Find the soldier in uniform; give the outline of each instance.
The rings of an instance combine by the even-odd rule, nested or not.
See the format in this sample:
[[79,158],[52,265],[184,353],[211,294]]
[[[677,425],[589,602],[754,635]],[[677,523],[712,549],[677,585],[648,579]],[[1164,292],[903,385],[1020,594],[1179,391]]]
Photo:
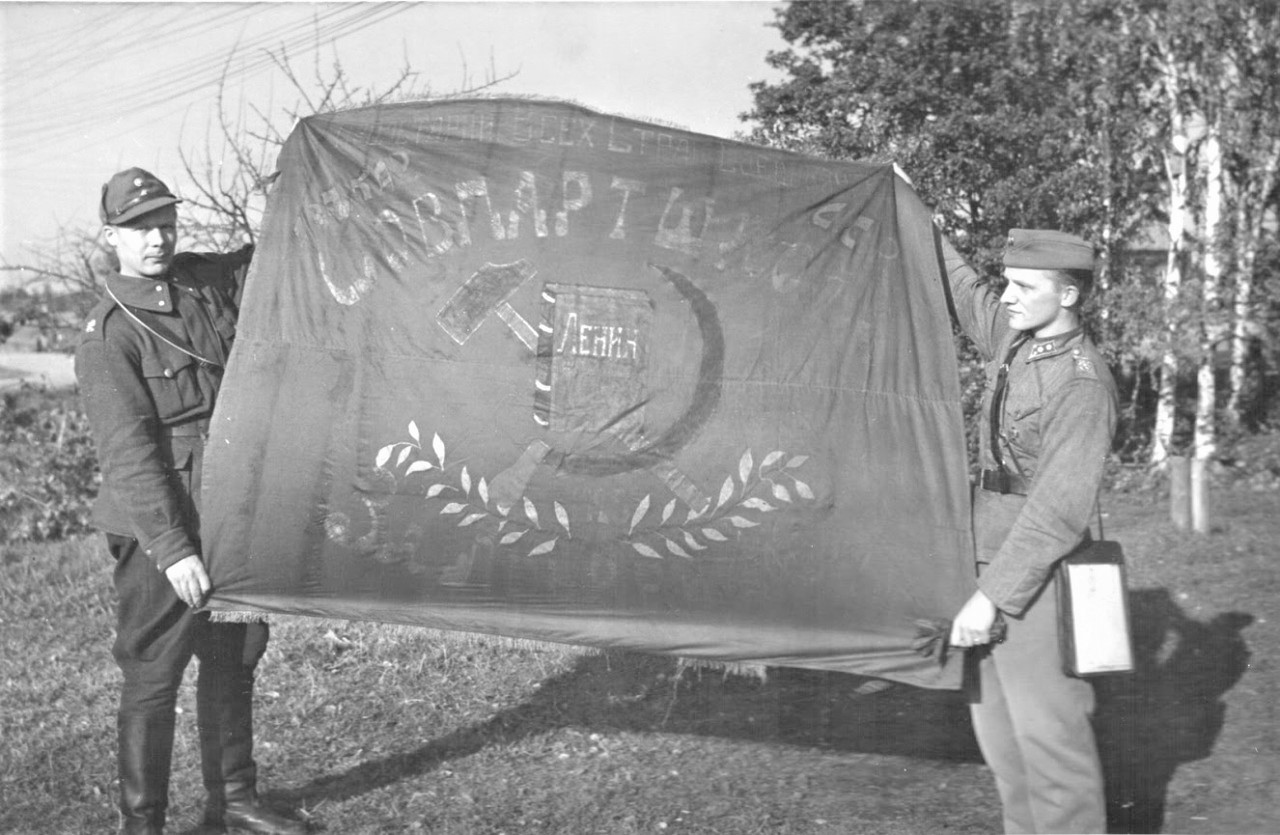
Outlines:
[[121,833],[162,833],[165,822],[178,686],[193,654],[198,658],[197,707],[203,781],[208,793],[204,822],[208,831],[242,830],[293,835],[306,832],[303,824],[274,813],[258,803],[252,747],[252,692],[255,667],[267,644],[266,623],[215,623],[200,609],[211,587],[200,552],[199,509],[201,463],[207,430],[234,333],[241,290],[253,248],[229,254],[176,253],[176,196],[152,174],[133,167],[115,175],[103,186],[99,210],[105,239],[119,257],[119,272],[106,277],[104,297],[90,315],[76,353],[75,371],[98,450],[102,484],[93,514],[115,562],[114,583],[118,598],[117,633],[112,652],[124,676],[117,722]]
[[[1058,643],[1058,605],[1050,580],[1056,562],[1077,547],[1087,535],[1117,420],[1117,394],[1104,360],[1082,327],[1080,307],[1092,287],[1093,247],[1076,236],[1054,231],[1011,230],[1003,258],[1007,287],[1001,292],[982,280],[943,238],[943,254],[959,323],[987,362],[981,437],[982,478],[973,503],[979,589],[954,618],[950,643],[968,649],[977,666],[978,690],[971,699],[971,712],[981,751],[996,776],[1006,832],[1105,832],[1104,780],[1091,723],[1095,695],[1089,682],[1065,675]],[[1006,624],[1004,641],[989,645],[998,616]]]

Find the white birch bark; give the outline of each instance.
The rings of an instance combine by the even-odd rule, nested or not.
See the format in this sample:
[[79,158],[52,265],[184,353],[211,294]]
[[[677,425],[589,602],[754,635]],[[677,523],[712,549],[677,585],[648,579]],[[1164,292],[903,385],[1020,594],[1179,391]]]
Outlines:
[[1216,450],[1216,385],[1214,356],[1220,328],[1216,318],[1223,272],[1223,263],[1219,247],[1221,238],[1225,188],[1219,125],[1215,122],[1210,128],[1199,150],[1199,162],[1202,168],[1205,188],[1204,213],[1204,273],[1199,326],[1199,352],[1197,374],[1197,402],[1193,436],[1192,505],[1192,526],[1195,531],[1205,533],[1210,529],[1206,476],[1208,463]]
[[1253,203],[1253,194],[1269,194],[1280,171],[1280,138],[1273,141],[1264,159],[1260,173],[1250,194],[1240,194],[1235,202],[1236,234],[1234,250],[1236,272],[1235,291],[1232,299],[1231,356],[1229,375],[1229,391],[1226,413],[1237,423],[1240,418],[1249,344],[1253,330],[1253,312],[1254,268],[1259,241],[1263,232],[1263,210]]
[[[1162,466],[1167,462],[1176,416],[1176,385],[1180,367],[1175,345],[1178,335],[1177,305],[1180,299],[1186,243],[1186,233],[1190,211],[1187,189],[1187,162],[1185,153],[1176,148],[1165,155],[1169,187],[1169,212],[1168,231],[1170,240],[1163,280],[1163,294],[1166,310],[1166,344],[1162,352],[1160,376],[1157,393],[1157,405],[1151,453],[1151,463]],[[1186,148],[1185,135],[1178,133],[1183,140],[1182,147]]]
[[1157,392],[1157,405],[1150,461],[1161,468],[1167,463],[1176,417],[1176,390],[1180,365],[1177,351],[1182,317],[1179,307],[1188,248],[1188,230],[1192,221],[1188,156],[1194,144],[1200,141],[1202,125],[1188,117],[1182,97],[1185,82],[1183,70],[1167,38],[1153,21],[1158,64],[1162,78],[1161,85],[1168,104],[1170,124],[1170,148],[1164,153],[1169,191],[1169,213],[1168,230],[1170,241],[1163,284],[1166,323],[1165,346],[1162,353],[1160,377]]

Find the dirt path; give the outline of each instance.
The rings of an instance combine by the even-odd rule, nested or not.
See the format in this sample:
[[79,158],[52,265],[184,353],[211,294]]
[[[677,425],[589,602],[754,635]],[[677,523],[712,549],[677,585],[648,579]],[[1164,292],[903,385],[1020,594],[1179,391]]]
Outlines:
[[75,380],[72,355],[60,353],[46,353],[4,352],[0,351],[0,389],[18,385],[23,381],[55,388],[67,387],[75,385]]

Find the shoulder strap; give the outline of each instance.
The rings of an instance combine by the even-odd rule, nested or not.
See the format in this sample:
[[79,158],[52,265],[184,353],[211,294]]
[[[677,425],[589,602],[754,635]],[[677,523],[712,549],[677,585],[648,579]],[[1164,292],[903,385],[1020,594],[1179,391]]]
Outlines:
[[222,367],[221,363],[205,358],[198,353],[189,345],[175,335],[162,333],[155,324],[149,324],[140,317],[140,315],[118,298],[107,283],[105,285],[107,292],[119,307],[142,328],[171,347],[205,365]]

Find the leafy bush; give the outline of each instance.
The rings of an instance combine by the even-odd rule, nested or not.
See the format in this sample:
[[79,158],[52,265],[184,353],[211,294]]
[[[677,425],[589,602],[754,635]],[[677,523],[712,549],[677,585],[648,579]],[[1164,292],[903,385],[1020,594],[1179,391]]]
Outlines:
[[74,390],[48,390],[24,385],[16,390],[5,392],[0,407],[0,544],[55,540],[90,530],[90,510],[99,480],[95,450],[87,421]]

